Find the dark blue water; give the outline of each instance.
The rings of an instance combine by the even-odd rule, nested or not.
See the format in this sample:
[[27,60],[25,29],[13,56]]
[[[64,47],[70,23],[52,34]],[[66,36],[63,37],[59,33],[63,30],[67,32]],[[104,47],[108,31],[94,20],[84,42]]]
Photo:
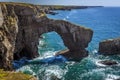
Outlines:
[[[65,20],[76,24],[90,28],[94,31],[94,35],[92,40],[88,48],[89,52],[89,56],[81,61],[82,62],[77,62],[77,63],[73,61],[71,62],[62,63],[54,64],[30,64],[22,67],[17,71],[23,71],[24,73],[28,73],[37,76],[39,80],[56,80],[53,78],[57,78],[61,80],[114,80],[120,77],[120,65],[112,66],[105,66],[97,63],[98,61],[103,60],[114,60],[118,62],[120,62],[120,56],[116,55],[117,56],[106,56],[98,55],[96,54],[98,49],[98,43],[102,40],[109,39],[113,38],[120,37],[120,8],[118,7],[101,7],[97,8],[81,9],[80,9],[68,11],[57,11],[59,14],[52,16],[54,15],[48,15],[48,17],[54,19]],[[57,51],[66,49],[62,40],[59,35],[55,32],[51,32],[41,35],[42,37],[43,35],[43,39],[41,39],[39,43],[41,45],[38,45],[40,57],[35,59],[39,59],[37,60],[51,56],[53,56]]]

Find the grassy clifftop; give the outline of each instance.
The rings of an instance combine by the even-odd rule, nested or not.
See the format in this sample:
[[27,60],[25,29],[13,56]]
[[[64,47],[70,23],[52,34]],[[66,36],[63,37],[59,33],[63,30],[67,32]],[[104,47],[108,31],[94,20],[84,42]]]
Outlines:
[[37,79],[30,75],[24,74],[20,72],[16,72],[4,71],[1,69],[0,70],[0,80],[37,80]]

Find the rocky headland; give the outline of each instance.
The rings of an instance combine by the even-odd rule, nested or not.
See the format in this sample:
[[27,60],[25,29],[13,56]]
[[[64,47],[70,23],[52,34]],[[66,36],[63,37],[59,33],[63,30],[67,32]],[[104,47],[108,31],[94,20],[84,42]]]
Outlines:
[[50,14],[54,15],[59,13],[53,11],[56,10],[65,10],[69,11],[73,9],[84,9],[91,8],[102,7],[104,6],[74,6],[76,5],[72,6],[69,6],[65,5],[67,6],[63,5],[42,5],[43,10],[46,14]]
[[26,58],[30,59],[34,58],[38,56],[38,47],[40,36],[41,35],[44,33],[50,32],[53,31],[57,32],[61,37],[62,38],[65,45],[69,50],[69,51],[62,54],[64,56],[69,59],[75,60],[76,59],[80,59],[80,60],[88,55],[88,51],[85,49],[88,45],[88,44],[91,40],[92,39],[93,31],[90,29],[76,25],[66,21],[60,20],[55,20],[47,18],[45,12],[43,11],[41,6],[29,4],[17,3],[0,3],[0,63],[0,68],[2,68],[6,70],[13,70],[12,63],[14,60],[18,60],[23,57],[28,57]]

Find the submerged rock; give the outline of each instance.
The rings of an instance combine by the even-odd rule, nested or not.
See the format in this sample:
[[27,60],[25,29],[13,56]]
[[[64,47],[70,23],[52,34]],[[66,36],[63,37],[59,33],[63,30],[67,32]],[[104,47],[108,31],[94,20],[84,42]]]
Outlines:
[[106,55],[119,54],[120,54],[120,38],[115,38],[117,39],[110,39],[103,41],[99,43],[99,53]]
[[51,75],[50,80],[61,80],[61,79],[54,75]]
[[65,56],[67,60],[72,61],[72,60],[77,61],[79,61],[84,58],[88,56],[88,51],[87,51],[83,49],[81,50],[71,51],[67,49],[56,53],[56,55],[60,55]]
[[[50,32],[53,31],[57,32],[61,37],[62,38],[65,45],[69,49],[69,53],[65,53],[63,56],[74,60],[75,59],[81,59],[87,56],[88,55],[86,50],[85,49],[88,45],[88,44],[91,40],[92,39],[93,31],[90,29],[76,25],[66,21],[60,20],[58,20],[48,19],[43,11],[37,6],[29,4],[11,3],[0,3],[0,11],[2,22],[1,20],[0,27],[0,54],[1,60],[0,58],[1,63],[0,64],[0,68],[9,69],[11,69],[13,60],[17,60],[23,57],[28,57],[26,58],[30,59],[34,58],[38,56],[38,47],[40,36],[41,35],[44,33]],[[2,48],[1,46],[2,44]]]
[[116,79],[114,80],[120,80],[120,78]]
[[109,66],[119,64],[115,61],[109,60],[103,60],[105,61],[100,61],[97,63],[101,63],[101,64]]

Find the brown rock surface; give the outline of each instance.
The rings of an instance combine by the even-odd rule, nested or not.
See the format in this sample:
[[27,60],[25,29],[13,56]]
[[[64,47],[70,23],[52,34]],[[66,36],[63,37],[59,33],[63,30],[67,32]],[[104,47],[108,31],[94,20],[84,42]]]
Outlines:
[[13,60],[13,56],[15,45],[16,37],[18,30],[17,21],[17,17],[15,13],[13,12],[13,8],[10,9],[8,8],[7,7],[5,4],[1,4],[0,6],[1,10],[0,8],[1,19],[2,23],[0,23],[1,27],[0,25],[0,68],[9,69],[9,70],[12,69],[12,63],[11,63]]
[[120,38],[115,38],[117,39],[110,39],[103,41],[99,43],[99,51],[101,54],[108,55],[116,54],[120,54]]
[[109,60],[103,60],[105,61],[100,61],[99,63],[110,66],[113,65],[119,64],[115,61]]
[[28,57],[30,59],[38,56],[38,47],[37,47],[40,37],[43,33],[45,33],[53,31],[57,32],[61,37],[62,38],[65,45],[66,46],[67,46],[69,50],[69,54],[67,53],[63,54],[68,58],[70,58],[75,59],[77,56],[77,59],[81,59],[86,56],[87,56],[87,52],[85,49],[88,45],[88,44],[91,40],[92,39],[93,31],[90,29],[79,26],[66,21],[49,19],[45,16],[44,12],[43,12],[36,7],[36,6],[28,4],[8,3],[0,3],[1,7],[1,13],[3,17],[3,23],[0,24],[3,26],[0,26],[0,61],[3,63],[0,63],[0,68],[9,69],[13,68],[12,67],[11,62],[12,64],[13,59],[19,59],[24,56]]

